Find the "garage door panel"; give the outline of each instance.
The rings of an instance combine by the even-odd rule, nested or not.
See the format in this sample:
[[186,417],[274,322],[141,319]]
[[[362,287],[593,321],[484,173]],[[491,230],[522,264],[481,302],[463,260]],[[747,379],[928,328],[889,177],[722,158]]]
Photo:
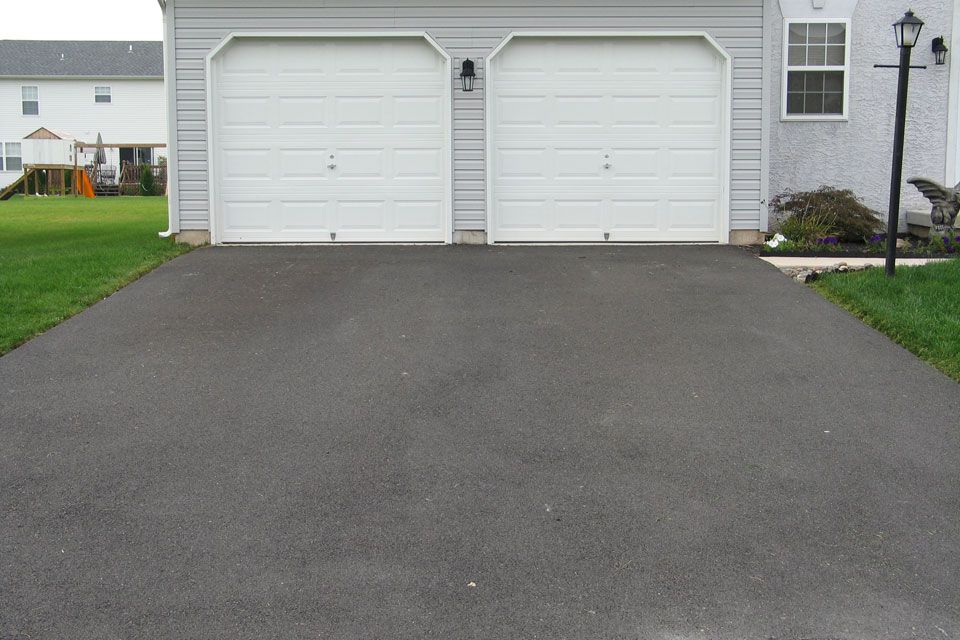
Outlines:
[[276,96],[278,116],[277,127],[281,128],[302,129],[329,128],[331,119],[330,106],[327,96],[318,95],[314,96],[305,95],[301,96],[287,95]]
[[386,177],[385,152],[383,148],[341,148],[335,151],[335,159],[339,170],[335,175],[340,181],[355,181],[359,180],[366,181],[383,181]]
[[552,226],[554,230],[566,231],[580,229],[602,232],[604,219],[604,199],[572,199],[554,198],[555,213]]
[[446,60],[422,38],[380,39],[372,38],[237,39],[227,46],[214,77],[217,101],[214,116],[218,240],[226,242],[414,242],[444,242],[449,215],[449,111],[446,107],[448,78]]
[[649,42],[638,42],[634,39],[614,39],[606,43],[612,60],[611,70],[615,77],[623,81],[647,81],[654,80],[662,74],[663,56],[666,52],[661,43]]
[[410,128],[437,128],[442,119],[442,111],[443,107],[441,95],[428,95],[424,96],[408,95],[406,96],[397,96],[393,98],[393,123],[395,127]]
[[334,98],[334,126],[341,128],[347,127],[358,128],[382,128],[386,126],[384,119],[385,112],[384,103],[384,98],[380,96],[339,95]]
[[221,54],[219,63],[221,68],[220,75],[221,81],[242,81],[259,77],[264,78],[269,77],[272,72],[271,65],[273,61],[270,52],[263,47],[237,47],[233,46],[224,50]]
[[271,70],[274,76],[290,81],[300,81],[313,82],[322,80],[329,77],[333,71],[330,43],[326,43],[309,40],[275,41],[269,55],[275,60]]
[[270,100],[266,97],[250,97],[224,96],[221,101],[220,117],[224,129],[249,128],[268,128],[270,124]]
[[658,106],[661,98],[656,95],[611,95],[609,110],[610,126],[615,129],[657,129],[660,125]]
[[500,229],[507,231],[528,230],[540,231],[547,229],[548,217],[551,213],[552,203],[546,198],[513,199],[506,197],[497,200],[495,204],[497,208]]
[[554,97],[551,112],[555,118],[554,123],[557,128],[581,127],[592,128],[602,128],[604,124],[604,115],[606,111],[604,107],[604,95],[580,95],[558,95]]
[[520,181],[526,183],[540,181],[544,181],[548,179],[547,149],[542,147],[510,148],[504,145],[497,149],[495,159],[496,175],[502,184]]
[[602,164],[603,148],[576,148],[560,147],[552,150],[555,169],[553,176],[557,182],[566,182],[586,180],[594,182],[604,179]]
[[680,74],[695,77],[715,78],[722,70],[722,61],[713,47],[703,39],[680,41],[663,40],[662,44],[664,56],[662,62],[665,66],[666,72],[670,74]]
[[224,149],[222,155],[223,177],[225,184],[234,181],[250,181],[257,180],[268,181],[272,178],[273,154],[271,149],[254,148]]
[[648,92],[629,94],[620,86],[611,86],[606,90],[620,92],[615,95],[605,95],[580,93],[549,96],[529,95],[529,87],[523,95],[498,95],[494,124],[505,136],[544,133],[555,135],[565,130],[584,135],[589,134],[645,135],[659,131],[667,133],[674,129],[716,131],[718,127],[719,99],[716,94],[721,87],[712,87],[713,94],[704,95],[704,89],[697,87],[684,92],[676,91],[656,95]]
[[544,80],[551,71],[550,66],[550,51],[541,52],[540,50],[531,51],[533,44],[529,41],[514,39],[507,48],[500,51],[494,62],[494,66],[497,78],[505,82],[515,82]]
[[668,151],[657,148],[647,148],[615,147],[610,153],[609,163],[611,168],[605,172],[613,182],[661,180],[662,175],[662,168],[665,160],[669,155]]
[[409,199],[344,199],[337,202],[337,241],[352,242],[384,242],[384,229],[388,230],[390,241],[411,242],[443,242],[444,213],[445,209],[442,199],[435,200],[416,198]]
[[271,216],[271,201],[253,200],[246,201],[242,200],[225,199],[223,203],[223,225],[225,230],[245,232],[258,232],[262,233],[273,231],[273,216]]
[[668,202],[669,223],[671,228],[703,228],[710,229],[714,228],[713,216],[716,206],[716,201],[711,199],[692,200],[688,199],[673,199]]
[[407,149],[395,149],[393,156],[393,171],[392,178],[397,181],[418,180],[428,179],[432,181],[440,181],[443,177],[443,152],[441,148],[409,148]]
[[346,80],[362,81],[374,78],[390,80],[399,76],[405,80],[432,79],[444,71],[444,60],[421,39],[382,41],[374,48],[367,39],[299,39],[291,38],[259,43],[255,46],[232,46],[221,55],[223,79],[229,81],[241,80],[245,77],[261,79],[267,77],[292,81],[316,81],[335,77]]
[[280,200],[279,205],[279,230],[286,234],[299,234],[314,232],[329,235],[330,231],[334,226],[331,219],[334,211],[334,205],[327,201],[290,201]]
[[341,41],[333,44],[332,69],[335,75],[346,80],[357,79],[357,76],[370,77],[383,77],[389,73],[389,61],[387,48],[383,46],[371,47],[365,42]]
[[527,242],[604,241],[604,235],[623,241],[715,241],[719,239],[723,165],[723,64],[719,55],[702,38],[556,37],[517,36],[491,61],[490,100],[493,110],[491,126],[492,234],[495,241]]
[[553,46],[548,68],[554,75],[579,75],[584,74],[594,76],[601,76],[604,72],[606,53],[602,47],[598,47],[596,39],[572,39],[567,42]]
[[278,149],[280,161],[279,162],[280,180],[287,182],[296,180],[317,181],[328,181],[329,177],[327,166],[329,162],[329,155],[328,150],[319,148],[295,149],[282,149]]
[[612,199],[610,203],[611,219],[611,238],[616,231],[640,231],[650,234],[657,234],[661,228],[662,213],[661,200],[657,199]]
[[395,220],[395,230],[412,231],[422,230],[436,232],[443,227],[443,203],[438,200],[413,200],[405,201],[399,200],[394,202]]
[[369,230],[387,229],[392,226],[387,218],[388,209],[386,200],[340,200],[338,204],[338,228],[345,231],[358,229]]
[[528,95],[512,95],[498,98],[495,117],[495,125],[502,128],[515,127],[542,129],[548,125],[544,118],[547,113],[547,100],[546,96]]
[[276,197],[267,199],[254,197],[249,200],[229,200],[224,202],[223,230],[230,233],[231,241],[252,242],[267,242],[279,240],[290,242],[315,242],[322,238],[329,242],[333,233],[338,241],[384,242],[384,229],[402,239],[389,241],[443,242],[445,206],[441,199],[434,200],[412,197],[408,199],[350,198],[323,200],[301,200]]
[[438,74],[445,74],[444,60],[430,47],[425,45],[422,39],[406,41],[395,41],[390,44],[391,75],[399,75],[406,81],[413,79],[420,79],[427,81],[435,79]]
[[679,127],[686,128],[701,128],[713,131],[717,129],[719,124],[718,120],[720,112],[719,98],[715,96],[693,96],[673,95],[668,98],[667,112],[669,116],[668,126],[675,128]]
[[711,184],[715,182],[715,177],[720,173],[721,163],[719,148],[700,148],[672,149],[669,154],[669,172],[666,177],[670,180],[704,180]]

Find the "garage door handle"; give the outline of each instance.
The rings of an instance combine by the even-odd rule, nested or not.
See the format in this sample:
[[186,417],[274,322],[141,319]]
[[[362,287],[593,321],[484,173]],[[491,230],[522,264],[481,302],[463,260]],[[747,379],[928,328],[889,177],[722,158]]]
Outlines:
[[327,165],[330,170],[335,169],[337,165],[332,163]]
[[604,166],[605,169],[610,169],[612,165],[609,163],[605,163]]

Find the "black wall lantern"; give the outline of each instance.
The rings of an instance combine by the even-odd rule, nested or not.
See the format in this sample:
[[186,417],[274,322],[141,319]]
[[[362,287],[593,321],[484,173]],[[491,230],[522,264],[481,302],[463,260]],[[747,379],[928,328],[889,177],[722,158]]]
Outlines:
[[934,38],[932,42],[932,50],[935,56],[936,65],[944,65],[946,60],[946,56],[948,49],[944,41],[944,36],[939,36],[941,37]]
[[475,66],[473,61],[469,59],[465,59],[462,64],[460,76],[462,83],[462,88],[464,92],[472,92],[474,88],[476,74],[475,73]]

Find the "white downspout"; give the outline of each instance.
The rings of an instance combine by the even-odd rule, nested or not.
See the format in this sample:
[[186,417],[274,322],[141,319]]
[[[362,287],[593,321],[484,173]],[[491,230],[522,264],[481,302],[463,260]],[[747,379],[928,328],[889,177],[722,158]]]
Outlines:
[[167,124],[167,185],[168,207],[168,230],[159,233],[160,238],[168,238],[180,232],[178,172],[177,168],[176,109],[176,86],[174,0],[158,0],[163,14],[163,69]]

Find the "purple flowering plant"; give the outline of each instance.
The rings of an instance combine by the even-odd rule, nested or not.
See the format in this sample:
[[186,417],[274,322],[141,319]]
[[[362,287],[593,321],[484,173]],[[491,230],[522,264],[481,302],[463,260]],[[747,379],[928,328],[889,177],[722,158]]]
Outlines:
[[839,237],[831,235],[818,238],[815,244],[818,249],[824,250],[832,252],[836,252],[841,249]]
[[866,239],[866,249],[872,253],[884,253],[886,249],[886,238],[885,234],[875,234]]

